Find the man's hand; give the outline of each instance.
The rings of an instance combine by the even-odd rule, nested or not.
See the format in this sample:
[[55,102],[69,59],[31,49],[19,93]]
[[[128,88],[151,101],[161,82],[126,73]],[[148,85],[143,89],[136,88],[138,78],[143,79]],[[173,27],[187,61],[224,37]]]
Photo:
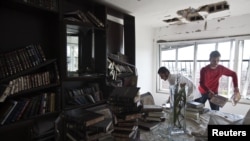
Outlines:
[[235,94],[239,93],[239,89],[240,88],[236,87],[234,89],[234,94]]
[[211,90],[209,90],[208,93],[208,97],[211,98],[216,94]]

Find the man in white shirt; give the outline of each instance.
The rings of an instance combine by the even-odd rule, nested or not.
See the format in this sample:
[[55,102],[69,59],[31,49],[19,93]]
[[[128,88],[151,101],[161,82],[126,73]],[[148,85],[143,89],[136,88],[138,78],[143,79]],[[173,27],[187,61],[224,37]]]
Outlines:
[[175,85],[177,83],[177,79],[180,86],[181,87],[185,87],[186,85],[187,89],[187,93],[186,95],[187,97],[187,101],[190,101],[200,97],[200,95],[201,94],[197,93],[197,90],[193,82],[188,78],[179,73],[180,74],[171,74],[169,70],[165,67],[161,67],[158,69],[158,73],[161,79],[165,80],[164,81],[168,80],[170,86],[171,85]]

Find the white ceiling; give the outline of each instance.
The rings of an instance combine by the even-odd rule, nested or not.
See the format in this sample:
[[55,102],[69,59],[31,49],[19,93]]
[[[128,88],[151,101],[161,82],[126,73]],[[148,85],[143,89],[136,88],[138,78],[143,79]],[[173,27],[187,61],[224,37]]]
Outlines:
[[[177,17],[177,18],[181,18],[181,16],[177,14],[177,11],[189,8],[193,8],[196,9],[202,6],[219,2],[221,2],[224,0],[95,0],[101,3],[103,3],[115,8],[123,11],[135,16],[136,17],[136,21],[141,21],[139,22],[153,27],[168,26],[174,23],[169,23],[163,22],[163,20],[170,19]],[[207,14],[209,13],[203,13],[202,16],[207,18],[205,19],[209,20],[217,18],[229,18],[233,16],[238,16],[248,14],[250,13],[250,10],[248,10],[250,6],[250,0],[225,0],[228,2],[229,6],[229,10],[213,13]],[[177,23],[175,24],[179,24],[181,23]],[[185,20],[184,23],[186,23]]]

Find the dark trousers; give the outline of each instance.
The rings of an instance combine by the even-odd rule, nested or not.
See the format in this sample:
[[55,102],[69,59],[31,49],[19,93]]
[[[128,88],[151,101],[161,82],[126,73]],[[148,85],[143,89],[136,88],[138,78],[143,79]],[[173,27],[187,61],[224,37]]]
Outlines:
[[210,106],[211,110],[215,110],[219,111],[219,106],[214,104],[210,102],[209,94],[207,93],[203,94],[201,94],[202,96],[201,97],[194,100],[194,101],[205,104],[208,99]]

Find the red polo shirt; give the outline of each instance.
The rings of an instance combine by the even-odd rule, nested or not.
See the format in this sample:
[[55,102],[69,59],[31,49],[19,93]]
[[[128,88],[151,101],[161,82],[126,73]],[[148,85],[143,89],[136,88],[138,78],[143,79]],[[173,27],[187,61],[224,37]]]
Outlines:
[[211,69],[209,64],[208,66],[203,67],[200,72],[200,83],[199,90],[201,93],[202,94],[207,93],[209,89],[210,90],[214,92],[214,93],[218,93],[219,81],[220,77],[223,75],[232,77],[234,87],[238,87],[238,81],[237,74],[233,71],[221,65],[218,65],[215,69]]

